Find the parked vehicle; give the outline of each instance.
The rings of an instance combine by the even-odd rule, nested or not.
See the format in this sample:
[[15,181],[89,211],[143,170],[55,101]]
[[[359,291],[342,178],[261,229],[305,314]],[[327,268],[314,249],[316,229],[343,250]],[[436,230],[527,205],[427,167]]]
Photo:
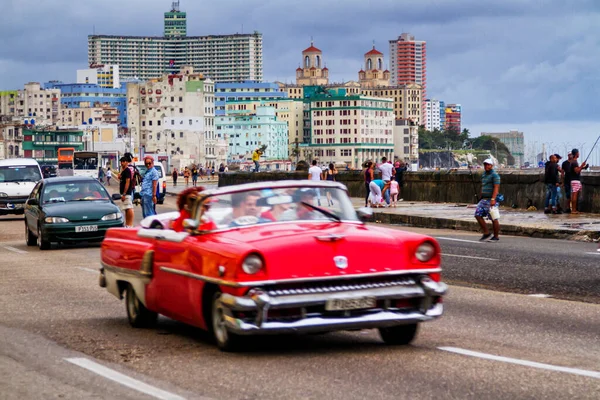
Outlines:
[[85,177],[59,177],[42,180],[34,188],[26,202],[25,209],[25,238],[28,246],[38,246],[42,251],[50,248],[52,242],[69,243],[103,241],[106,231],[110,228],[124,226],[124,220],[118,207],[112,200],[105,188],[96,179]]
[[[158,171],[159,175],[159,179],[157,187],[157,203],[163,205],[166,194],[166,186],[167,176],[164,170],[162,163],[155,163],[154,168]],[[139,171],[142,177],[146,174],[147,169],[143,161],[138,161],[134,163],[134,164]],[[137,190],[139,193],[140,188],[138,186]]]
[[13,214],[23,214],[24,210],[24,204],[37,182],[42,179],[42,173],[38,162],[33,159],[20,158],[12,159],[0,160],[0,215]]
[[[209,331],[222,351],[243,348],[245,335],[318,332],[378,328],[382,339],[389,344],[408,344],[414,339],[419,323],[437,318],[443,313],[442,297],[448,288],[441,282],[440,247],[433,237],[364,224],[362,220],[372,216],[370,209],[354,210],[344,185],[327,181],[279,181],[230,186],[202,192],[191,206],[191,218],[183,221],[184,232],[168,229],[174,214],[153,216],[157,225],[146,219],[137,229],[110,229],[102,244],[100,285],[121,300],[124,295],[128,320],[133,327],[151,326],[160,314]],[[328,193],[332,201],[327,206],[317,205]]]
[[42,175],[44,179],[58,176],[57,170],[57,166],[55,165],[46,164],[44,165],[40,165],[41,171],[42,171]]
[[86,177],[97,178],[98,174],[98,170],[100,163],[100,157],[98,152],[86,151],[80,151],[74,152],[73,159],[73,176],[84,176]]

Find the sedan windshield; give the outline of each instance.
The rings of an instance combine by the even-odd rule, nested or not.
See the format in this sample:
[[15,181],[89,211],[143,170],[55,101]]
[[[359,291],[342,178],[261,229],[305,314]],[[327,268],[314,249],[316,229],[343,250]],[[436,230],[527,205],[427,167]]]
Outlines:
[[357,217],[351,202],[344,190],[337,188],[290,187],[292,188],[265,189],[212,196],[202,203],[203,221],[218,229],[237,227],[276,222],[316,221],[358,221]]
[[83,182],[54,183],[50,183],[44,186],[42,197],[42,202],[43,204],[60,202],[81,201],[109,200],[109,196],[105,188],[97,182],[93,181],[81,181]]

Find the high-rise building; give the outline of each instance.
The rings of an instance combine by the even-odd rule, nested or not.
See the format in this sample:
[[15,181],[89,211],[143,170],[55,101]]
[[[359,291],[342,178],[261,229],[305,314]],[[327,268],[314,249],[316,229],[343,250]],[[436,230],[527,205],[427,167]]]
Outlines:
[[461,104],[447,104],[445,108],[445,122],[444,129],[452,129],[458,133],[462,132],[461,121]]
[[415,37],[407,33],[403,33],[396,39],[389,41],[390,47],[391,86],[413,83],[421,85],[423,98],[426,99],[426,41],[415,41]]
[[413,83],[411,84],[399,85],[386,87],[364,88],[360,91],[365,95],[380,98],[391,99],[393,102],[393,108],[396,119],[402,119],[409,120],[413,123],[418,125],[422,123],[422,86]]
[[216,82],[235,82],[250,81],[261,82],[263,78],[263,54],[262,34],[256,31],[249,34],[194,36],[187,36],[187,13],[179,11],[179,1],[173,3],[172,9],[164,14],[164,36],[88,35],[88,62],[90,66],[105,65],[119,65],[120,79],[135,78],[146,80],[159,77],[167,73],[174,73],[184,66],[191,66],[206,77]]
[[486,132],[481,132],[480,136],[490,136],[498,138],[502,143],[506,145],[511,154],[515,159],[514,166],[519,167],[524,165],[525,161],[524,152],[525,148],[524,141],[524,136],[523,132],[519,132],[514,130],[507,132],[498,132],[494,133]]
[[[442,110],[444,102],[434,99],[425,99],[425,115],[423,120],[424,124],[423,124],[427,130],[432,131],[435,129],[441,130],[445,127],[442,122]],[[445,115],[445,109],[444,111],[444,117]]]
[[254,101],[255,100],[273,100],[287,97],[287,92],[276,83],[241,82],[239,83],[215,83],[215,116],[226,115],[226,103],[231,101],[238,100]]

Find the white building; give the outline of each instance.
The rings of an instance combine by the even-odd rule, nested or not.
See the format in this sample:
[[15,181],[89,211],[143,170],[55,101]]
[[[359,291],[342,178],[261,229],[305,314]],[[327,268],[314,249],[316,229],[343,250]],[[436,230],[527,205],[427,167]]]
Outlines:
[[180,164],[191,162],[207,166],[216,166],[225,161],[225,156],[219,156],[217,149],[218,145],[215,134],[214,115],[215,110],[214,83],[189,67],[184,67],[176,74],[168,74],[144,83],[128,83],[127,88],[128,116],[128,126],[132,136],[136,139],[135,149],[137,154],[148,153],[168,156],[171,160],[169,167],[174,166],[173,160],[180,160]]
[[92,65],[90,68],[77,70],[77,83],[82,84],[96,84],[101,87],[108,88],[121,88],[120,82],[119,65]]
[[443,130],[441,115],[441,107],[443,107],[443,103],[438,100],[434,99],[425,99],[425,114],[424,123],[425,127],[428,131],[432,131],[435,129]]
[[418,127],[417,125],[406,120],[396,120],[393,131],[394,149],[394,159],[408,163],[414,172],[418,169],[419,150]]

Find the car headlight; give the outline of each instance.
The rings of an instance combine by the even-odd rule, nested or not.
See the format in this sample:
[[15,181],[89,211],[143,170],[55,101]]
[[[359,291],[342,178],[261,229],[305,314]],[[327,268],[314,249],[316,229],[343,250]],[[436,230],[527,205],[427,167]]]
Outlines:
[[44,221],[47,223],[53,224],[54,223],[66,223],[70,221],[66,218],[60,217],[46,217]]
[[106,221],[122,219],[122,214],[119,212],[114,213],[108,214],[102,217],[101,220]]
[[264,265],[263,261],[261,257],[255,254],[251,254],[245,258],[242,264],[242,268],[245,273],[250,274],[254,274],[261,270]]
[[422,262],[426,262],[432,259],[434,256],[436,252],[434,245],[428,242],[427,242],[420,244],[415,253],[415,256],[418,260]]
[[8,194],[3,192],[0,192],[0,197],[8,197]]

